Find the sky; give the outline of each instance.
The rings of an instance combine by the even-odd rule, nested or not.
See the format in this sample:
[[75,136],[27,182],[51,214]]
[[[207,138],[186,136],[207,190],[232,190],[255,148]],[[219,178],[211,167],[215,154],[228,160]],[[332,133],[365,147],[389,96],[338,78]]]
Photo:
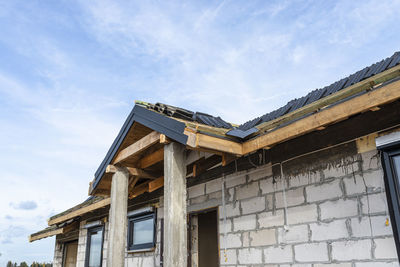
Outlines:
[[136,100],[165,103],[219,116],[230,122],[241,123],[280,107],[290,100],[304,95],[314,89],[326,86],[400,50],[400,28],[398,24],[399,0],[284,1],[174,1],[40,0],[0,0],[0,170],[0,266],[5,266],[7,261],[52,261],[55,239],[51,238],[29,243],[28,235],[47,227],[47,218],[87,199],[88,185]]

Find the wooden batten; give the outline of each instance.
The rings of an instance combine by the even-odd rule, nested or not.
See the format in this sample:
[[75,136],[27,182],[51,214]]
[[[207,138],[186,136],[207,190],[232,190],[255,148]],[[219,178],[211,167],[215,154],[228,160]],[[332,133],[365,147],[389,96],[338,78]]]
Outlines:
[[120,151],[113,162],[113,164],[120,163],[124,161],[125,161],[131,157],[135,156],[144,151],[148,148],[155,144],[160,142],[160,134],[154,131],[139,140]]

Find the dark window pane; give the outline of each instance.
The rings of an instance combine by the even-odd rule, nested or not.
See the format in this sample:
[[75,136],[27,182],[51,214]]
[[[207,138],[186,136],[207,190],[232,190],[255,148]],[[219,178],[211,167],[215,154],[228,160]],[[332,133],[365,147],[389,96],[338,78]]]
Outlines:
[[134,224],[133,231],[133,245],[143,244],[147,243],[151,243],[153,242],[154,232],[154,218],[150,218],[145,220],[140,221],[136,221]]
[[101,254],[102,244],[102,230],[100,230],[92,233],[89,235],[90,241],[89,255],[89,259],[88,266],[91,267],[100,267],[102,258],[101,260],[102,252]]

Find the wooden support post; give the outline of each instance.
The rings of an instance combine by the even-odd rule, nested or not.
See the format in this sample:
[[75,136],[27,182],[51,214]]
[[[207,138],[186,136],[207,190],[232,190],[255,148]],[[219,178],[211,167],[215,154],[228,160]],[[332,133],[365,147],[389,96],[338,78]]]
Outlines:
[[128,170],[125,168],[118,168],[118,170],[113,174],[111,188],[111,201],[109,215],[109,231],[107,255],[107,266],[120,267],[124,267],[125,257],[125,252],[127,228],[127,206],[128,196],[129,174]]
[[164,259],[165,267],[187,266],[187,225],[186,190],[186,158],[185,147],[177,143],[173,142],[164,146],[164,152],[164,214],[165,218],[164,239]]

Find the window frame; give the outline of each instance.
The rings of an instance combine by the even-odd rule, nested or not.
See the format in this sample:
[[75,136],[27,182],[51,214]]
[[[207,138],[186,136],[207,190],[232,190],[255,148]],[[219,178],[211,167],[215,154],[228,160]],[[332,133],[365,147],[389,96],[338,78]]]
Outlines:
[[400,156],[400,145],[397,141],[395,144],[387,145],[379,149],[382,153],[381,159],[384,172],[384,180],[385,184],[388,207],[396,248],[398,257],[400,257],[400,173],[396,173],[395,167],[394,166],[393,157]]
[[[156,212],[154,211],[150,212],[142,213],[135,215],[129,216],[128,219],[128,229],[127,234],[128,232],[127,241],[127,247],[128,251],[133,252],[138,251],[151,250],[155,248],[156,244],[156,235],[157,237],[156,227],[157,223]],[[137,245],[133,245],[133,241],[134,223],[146,220],[148,219],[153,219],[153,238],[152,242],[145,243]]]
[[101,251],[100,267],[102,267],[103,260],[103,256],[104,238],[104,226],[102,225],[98,226],[96,226],[88,228],[87,231],[87,238],[85,256],[85,267],[88,267],[89,265],[89,260],[90,250],[91,240],[90,236],[93,232],[101,230],[102,232]]

